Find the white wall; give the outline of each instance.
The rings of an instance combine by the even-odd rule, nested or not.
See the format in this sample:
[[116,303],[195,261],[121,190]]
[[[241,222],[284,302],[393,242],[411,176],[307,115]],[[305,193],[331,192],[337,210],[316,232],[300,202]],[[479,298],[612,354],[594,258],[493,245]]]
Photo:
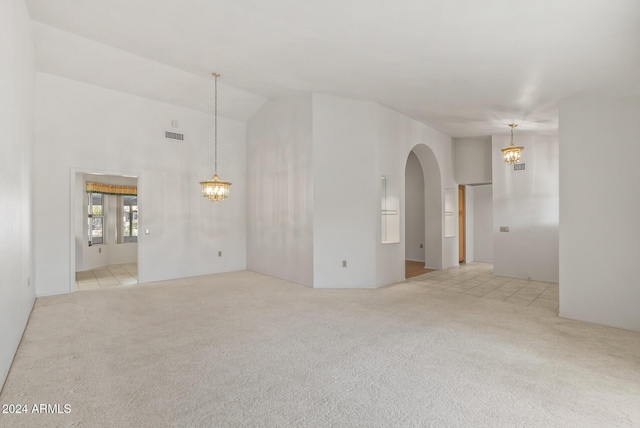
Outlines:
[[247,266],[250,270],[278,277],[309,286],[313,286],[313,211],[312,126],[311,95],[268,101],[247,123]]
[[466,187],[473,189],[473,200],[472,205],[473,209],[473,252],[475,261],[484,262],[493,262],[493,198],[492,185],[484,185],[480,186]]
[[[437,268],[457,265],[457,238],[443,238],[442,202],[444,185],[455,187],[451,138],[394,111],[371,102],[321,94],[312,94],[311,98],[304,96],[269,101],[248,123],[248,217],[247,265],[250,269],[317,287],[370,288],[404,280],[405,248],[404,244],[405,168],[408,155],[414,147],[425,172],[425,211],[430,213],[426,222],[426,251],[430,248]],[[387,194],[401,211],[401,244],[381,244],[381,176],[387,177]]]
[[425,262],[425,257],[424,243],[425,239],[425,197],[424,176],[420,162],[414,152],[410,152],[406,163],[405,182],[405,259],[408,260]]
[[[374,287],[376,283],[376,249],[380,243],[380,218],[381,194],[380,175],[376,173],[377,105],[371,102],[319,94],[313,94],[313,227],[314,287],[343,287],[347,288]],[[390,176],[388,191],[392,197],[399,189],[399,181]],[[342,267],[342,260],[347,260],[347,267]]]
[[[404,238],[405,169],[407,157],[414,146],[421,154],[427,192],[424,208],[431,213],[433,220],[427,222],[431,235],[427,232],[437,268],[457,265],[457,238],[442,238],[443,217],[442,212],[443,184],[454,186],[451,142],[450,138],[396,112],[371,102],[313,93],[310,108],[306,96],[270,101],[248,122],[249,213],[248,254],[247,266],[251,269],[316,287],[375,287],[403,280],[405,255]],[[380,207],[381,193],[380,176],[387,176],[388,194],[401,208],[401,234],[403,241],[397,244],[382,244]],[[307,176],[308,166],[312,165],[313,177]],[[342,267],[342,260],[347,261],[347,267]],[[309,276],[309,265],[314,271]]]
[[76,214],[73,226],[75,237],[76,259],[75,272],[84,271],[114,264],[137,263],[137,242],[123,243],[117,243],[116,238],[118,209],[115,195],[104,195],[105,223],[105,236],[104,243],[90,246],[88,244],[88,227],[86,216],[81,215],[87,211],[87,203],[86,182],[95,182],[107,184],[137,186],[137,178],[123,177],[108,175],[96,175],[77,172],[76,179],[74,209]]
[[474,222],[475,218],[474,209],[474,186],[465,186],[465,263],[470,263],[475,261],[475,235]]
[[[245,123],[218,117],[218,153],[219,175],[232,183],[230,198],[222,203],[212,203],[201,196],[199,182],[213,175],[213,115],[42,73],[36,74],[35,219],[37,295],[68,293],[72,281],[71,260],[75,260],[75,245],[70,245],[71,198],[75,198],[73,171],[80,169],[116,175],[138,175],[139,181],[140,229],[150,229],[150,234],[140,236],[139,281],[144,282],[245,269],[246,262]],[[180,142],[164,139],[164,129],[170,129],[171,120],[178,120],[187,140]],[[217,257],[218,250],[223,252],[223,257]]]
[[459,138],[453,139],[455,158],[455,175],[456,181],[460,184],[471,184],[492,183],[492,144],[491,137],[487,137],[467,138]]
[[[496,135],[492,136],[493,166],[493,239],[494,273],[498,275],[554,282],[558,281],[558,269],[559,189],[558,138],[550,136],[516,134],[514,138],[517,144],[524,147],[521,163],[525,163],[525,171],[514,171],[513,167],[504,162],[500,149],[509,145],[510,139],[509,135]],[[501,226],[509,227],[509,233],[499,232]]]
[[560,232],[560,316],[639,331],[640,331],[640,286],[636,264],[640,256],[640,226],[638,221],[640,174],[638,163],[640,154],[640,99],[575,98],[562,102],[559,107],[561,169],[560,178],[561,227]]
[[[457,186],[453,177],[453,159],[451,138],[392,110],[371,102],[313,93],[314,243],[314,287],[376,287],[404,280],[405,237],[405,168],[408,155],[414,147],[425,175],[426,254],[431,243],[438,268],[457,265],[457,238],[443,238],[443,221],[442,205],[444,186]],[[401,223],[401,242],[397,244],[382,244],[380,206],[381,196],[381,176],[387,177],[387,194],[392,200],[397,197]],[[341,268],[341,260],[347,260],[347,268]]]
[[35,298],[33,261],[33,212],[31,198],[33,167],[32,157],[33,139],[35,73],[34,68],[34,50],[29,13],[23,0],[9,0],[0,2],[0,125],[3,135],[0,139],[0,339],[0,390],[4,383],[27,322]]

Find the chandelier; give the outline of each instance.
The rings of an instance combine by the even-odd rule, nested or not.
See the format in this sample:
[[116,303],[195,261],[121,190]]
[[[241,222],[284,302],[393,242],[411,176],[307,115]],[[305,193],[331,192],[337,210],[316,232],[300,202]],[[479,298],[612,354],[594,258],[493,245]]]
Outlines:
[[513,139],[513,129],[519,125],[515,124],[510,124],[508,125],[511,129],[511,138],[510,145],[507,147],[502,149],[504,161],[510,165],[519,162],[521,156],[521,152],[525,148],[521,146],[515,146]]
[[214,159],[214,174],[211,179],[200,182],[202,189],[202,196],[207,198],[211,201],[222,201],[229,196],[229,190],[231,183],[220,179],[217,173],[217,80],[220,74],[212,73],[215,79],[214,127],[214,144],[215,148]]

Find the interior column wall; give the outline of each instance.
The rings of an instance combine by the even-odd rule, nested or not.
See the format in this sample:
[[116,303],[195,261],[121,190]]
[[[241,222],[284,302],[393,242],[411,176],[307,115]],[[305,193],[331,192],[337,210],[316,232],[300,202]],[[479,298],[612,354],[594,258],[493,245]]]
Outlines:
[[32,183],[33,171],[33,139],[35,84],[34,45],[31,33],[31,20],[24,0],[7,0],[0,2],[0,117],[3,135],[0,139],[0,306],[0,390],[4,382],[19,344],[35,299],[34,281]]
[[[314,285],[313,258],[314,180],[312,163],[312,104],[310,95],[269,100],[247,123],[247,267],[251,270],[309,286]],[[335,170],[329,168],[326,176],[331,176]],[[323,183],[329,179],[322,176]]]
[[[375,142],[378,136],[376,126],[377,111],[376,104],[364,101],[313,93],[313,225],[314,287],[351,288],[375,287],[376,281],[375,256],[380,237],[380,175],[376,175],[376,157]],[[397,180],[394,188],[399,189]]]
[[560,135],[560,160],[562,167],[560,173],[560,315],[564,317],[640,331],[640,290],[635,262],[640,258],[640,225],[637,220],[637,214],[640,210],[640,199],[637,195],[640,182],[640,169],[636,166],[640,155],[640,98],[616,99],[581,97],[562,102],[559,107]]

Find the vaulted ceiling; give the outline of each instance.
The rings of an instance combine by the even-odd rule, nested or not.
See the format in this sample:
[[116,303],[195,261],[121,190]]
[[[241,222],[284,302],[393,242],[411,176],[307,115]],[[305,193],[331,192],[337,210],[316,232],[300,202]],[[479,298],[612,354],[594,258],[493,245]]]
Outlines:
[[133,0],[85,1],[76,0],[26,0],[34,23],[37,67],[42,71],[207,111],[211,111],[212,71],[220,72],[221,114],[241,120],[249,118],[267,98],[318,92],[376,101],[454,137],[476,136],[507,132],[507,123],[518,122],[520,131],[557,132],[557,103],[564,98],[585,94],[640,96],[640,2],[636,0],[410,0],[396,1],[334,0],[312,1],[288,0]]

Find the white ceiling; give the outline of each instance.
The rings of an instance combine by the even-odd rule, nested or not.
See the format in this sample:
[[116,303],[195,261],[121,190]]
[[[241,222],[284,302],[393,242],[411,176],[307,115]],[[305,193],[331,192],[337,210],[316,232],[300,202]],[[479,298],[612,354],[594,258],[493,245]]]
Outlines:
[[518,131],[555,132],[557,128],[557,103],[564,98],[587,94],[640,95],[640,0],[623,0],[343,0],[302,1],[298,0],[107,0],[26,0],[33,19],[41,23],[34,26],[38,69],[91,83],[209,111],[211,107],[212,70],[220,73],[220,114],[246,121],[267,98],[314,91],[376,101],[455,137],[477,136],[508,132],[507,123],[520,123]]

